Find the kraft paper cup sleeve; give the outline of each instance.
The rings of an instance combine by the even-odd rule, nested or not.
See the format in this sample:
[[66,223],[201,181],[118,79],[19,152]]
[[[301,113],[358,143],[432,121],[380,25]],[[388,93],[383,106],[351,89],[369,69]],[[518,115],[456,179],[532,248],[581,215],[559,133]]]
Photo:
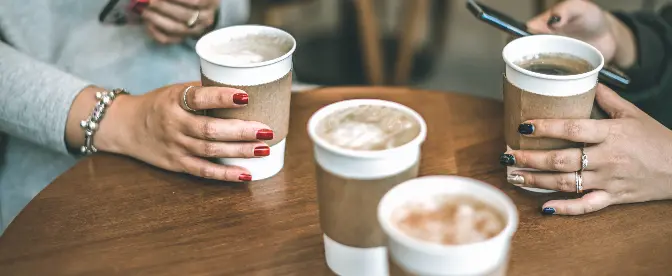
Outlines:
[[292,72],[290,71],[282,77],[272,82],[256,85],[231,85],[217,82],[210,79],[203,74],[201,75],[203,86],[210,86],[231,87],[245,91],[249,97],[249,102],[245,107],[225,109],[216,109],[208,110],[206,114],[213,117],[222,118],[238,119],[248,121],[255,121],[263,123],[267,125],[273,130],[274,134],[273,140],[263,141],[270,146],[275,145],[287,137],[288,131],[290,111],[291,93]]
[[518,133],[518,126],[525,121],[533,119],[589,119],[591,116],[595,94],[595,87],[581,94],[570,96],[550,96],[542,95],[523,90],[510,83],[504,74],[503,76],[504,120],[505,141],[507,145],[515,150],[523,149],[540,150],[546,150],[570,148],[580,146],[582,144],[560,139],[527,137]]

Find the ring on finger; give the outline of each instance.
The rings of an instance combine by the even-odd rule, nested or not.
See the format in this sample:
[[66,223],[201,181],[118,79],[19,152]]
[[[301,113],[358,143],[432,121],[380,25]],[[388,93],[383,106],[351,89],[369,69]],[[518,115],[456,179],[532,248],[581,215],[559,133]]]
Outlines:
[[189,86],[183,91],[182,96],[182,108],[187,111],[190,112],[197,112],[197,110],[193,109],[194,108],[189,107],[187,100],[187,95],[191,88],[194,88],[194,86]]
[[194,27],[194,26],[198,20],[200,15],[200,10],[196,10],[189,20],[187,21],[186,26],[190,28]]
[[578,194],[582,194],[583,192],[583,180],[582,176],[581,171],[577,171],[574,173],[575,177],[576,193]]
[[579,171],[581,172],[585,170],[588,165],[588,160],[587,155],[585,152],[585,148],[583,147],[580,148],[581,152],[581,167]]

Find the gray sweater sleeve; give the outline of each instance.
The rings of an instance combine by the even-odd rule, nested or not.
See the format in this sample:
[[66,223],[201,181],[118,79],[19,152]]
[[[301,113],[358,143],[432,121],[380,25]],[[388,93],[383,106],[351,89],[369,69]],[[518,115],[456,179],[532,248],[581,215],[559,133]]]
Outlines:
[[77,94],[90,83],[61,71],[56,68],[25,55],[3,42],[0,42],[0,132],[33,142],[44,147],[63,153],[68,153],[65,141],[65,127],[70,107]]

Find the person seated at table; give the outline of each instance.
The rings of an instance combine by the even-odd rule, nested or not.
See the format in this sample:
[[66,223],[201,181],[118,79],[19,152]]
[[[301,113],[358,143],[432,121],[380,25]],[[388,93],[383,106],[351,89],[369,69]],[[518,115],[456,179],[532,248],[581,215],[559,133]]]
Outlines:
[[[538,119],[525,122],[518,128],[522,136],[557,138],[586,143],[585,152],[588,161],[587,166],[581,174],[584,190],[593,190],[577,199],[547,201],[542,207],[542,212],[548,214],[577,215],[598,211],[610,205],[672,199],[672,130],[672,110],[669,106],[672,102],[672,7],[667,7],[659,14],[640,12],[629,14],[604,12],[594,2],[579,0],[566,0],[526,23],[533,32],[559,34],[574,37],[590,43],[602,52],[606,61],[625,71],[632,79],[632,86],[621,94],[625,99],[604,86],[599,85],[596,94],[596,101],[611,119],[601,120],[560,120]],[[543,188],[567,192],[576,192],[575,173],[582,168],[582,154],[580,148],[548,151],[516,150],[504,154],[514,162],[516,167],[538,169],[542,172],[517,171],[518,181],[522,186]]]
[[[199,59],[193,48],[194,40],[208,30],[245,22],[249,11],[249,0],[152,0],[142,14],[144,20],[138,25],[109,26],[98,23],[98,15],[107,2],[103,0],[27,0],[4,1],[0,11],[0,133],[2,160],[0,164],[0,233],[30,200],[56,177],[75,164],[85,141],[85,132],[80,124],[88,118],[97,102],[96,94],[118,87],[124,87],[135,93],[151,92],[141,95],[118,95],[109,105],[93,137],[93,145],[97,150],[130,156],[166,170],[189,173],[197,176],[228,181],[241,181],[249,179],[249,172],[243,168],[223,166],[206,161],[203,157],[254,157],[254,147],[266,145],[256,137],[257,131],[269,128],[261,123],[209,118],[185,111],[183,101],[188,84],[176,84],[200,79]],[[186,92],[186,105],[197,110],[216,108],[240,108],[246,106],[247,94],[237,89],[195,87]]]

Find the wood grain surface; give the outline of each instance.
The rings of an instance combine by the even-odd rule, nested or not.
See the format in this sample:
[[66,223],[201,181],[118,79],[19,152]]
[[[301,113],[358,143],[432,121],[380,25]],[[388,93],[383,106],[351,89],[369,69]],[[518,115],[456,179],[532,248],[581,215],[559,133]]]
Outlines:
[[417,110],[428,122],[428,138],[423,147],[420,175],[455,174],[483,180],[505,191],[517,204],[520,215],[519,229],[514,238],[508,275],[671,275],[672,268],[672,201],[614,206],[592,214],[574,217],[542,216],[539,211],[541,204],[552,197],[570,197],[564,194],[539,195],[513,187],[505,182],[505,169],[498,164],[498,157],[505,147],[503,137],[503,105],[499,102],[455,94],[396,88],[372,87],[368,88],[329,88],[293,95],[285,169],[272,179],[246,184],[235,184],[201,180],[184,175],[163,171],[125,157],[101,154],[84,160],[54,181],[29,204],[0,238],[0,275],[332,275],[324,261],[322,239],[318,216],[312,146],[305,130],[308,117],[319,108],[335,101],[356,98],[376,98],[396,101]]

